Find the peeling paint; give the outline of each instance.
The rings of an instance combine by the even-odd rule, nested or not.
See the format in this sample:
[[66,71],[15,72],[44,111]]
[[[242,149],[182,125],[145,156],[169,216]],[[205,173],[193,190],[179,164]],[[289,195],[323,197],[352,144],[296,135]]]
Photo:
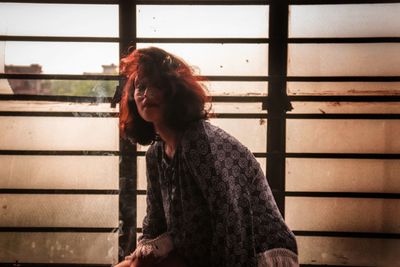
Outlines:
[[328,102],[327,104],[330,106],[337,106],[335,107],[340,106],[343,105],[339,102]]

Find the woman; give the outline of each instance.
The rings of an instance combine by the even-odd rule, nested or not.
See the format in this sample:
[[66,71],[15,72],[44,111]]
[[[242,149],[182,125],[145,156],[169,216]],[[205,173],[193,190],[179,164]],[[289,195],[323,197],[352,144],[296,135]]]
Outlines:
[[143,145],[152,144],[146,153],[147,175],[147,213],[143,223],[143,234],[136,249],[120,266],[131,266],[160,261],[170,255],[182,260],[186,266],[194,267],[273,266],[298,266],[297,257],[297,247],[294,235],[287,227],[277,207],[266,179],[258,163],[251,152],[237,140],[221,129],[207,122],[208,112],[205,108],[207,97],[205,89],[195,78],[191,69],[183,60],[158,48],[151,47],[134,51],[121,61],[121,71],[128,79],[121,102],[120,125],[122,136]]

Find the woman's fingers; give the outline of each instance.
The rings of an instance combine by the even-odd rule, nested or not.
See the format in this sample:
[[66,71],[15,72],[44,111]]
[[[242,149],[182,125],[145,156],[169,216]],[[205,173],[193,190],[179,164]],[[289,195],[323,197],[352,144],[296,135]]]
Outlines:
[[133,254],[133,253],[125,257],[125,260],[129,260],[132,261],[135,257]]
[[150,256],[151,257],[146,257],[136,258],[133,260],[129,266],[130,267],[153,267],[155,265],[156,261],[156,259],[155,258]]
[[130,267],[132,261],[130,260],[125,260],[116,265],[113,267]]

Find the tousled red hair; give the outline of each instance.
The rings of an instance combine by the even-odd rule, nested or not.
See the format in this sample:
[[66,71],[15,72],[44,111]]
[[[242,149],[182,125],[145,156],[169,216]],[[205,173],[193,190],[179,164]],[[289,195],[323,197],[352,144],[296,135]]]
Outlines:
[[134,93],[134,81],[140,72],[140,77],[145,77],[150,81],[158,85],[161,90],[165,91],[165,108],[163,117],[167,125],[172,129],[178,131],[182,131],[186,128],[188,124],[194,121],[207,118],[209,113],[205,106],[205,104],[209,97],[205,88],[194,75],[193,70],[181,59],[159,48],[152,47],[135,50],[122,59],[120,65],[120,73],[127,78],[122,95],[120,107],[120,131],[122,136],[134,142],[144,145],[150,144],[157,137],[152,123],[144,121],[139,114],[133,97]]

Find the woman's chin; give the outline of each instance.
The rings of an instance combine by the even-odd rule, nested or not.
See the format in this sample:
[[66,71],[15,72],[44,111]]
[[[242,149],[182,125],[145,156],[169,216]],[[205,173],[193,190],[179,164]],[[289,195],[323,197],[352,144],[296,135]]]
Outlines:
[[154,116],[150,114],[143,114],[142,117],[146,122],[154,123],[160,120],[161,119],[157,116]]
[[158,108],[152,107],[144,107],[143,109],[139,111],[140,116],[147,122],[149,122],[153,123],[159,121],[161,118],[160,110]]

